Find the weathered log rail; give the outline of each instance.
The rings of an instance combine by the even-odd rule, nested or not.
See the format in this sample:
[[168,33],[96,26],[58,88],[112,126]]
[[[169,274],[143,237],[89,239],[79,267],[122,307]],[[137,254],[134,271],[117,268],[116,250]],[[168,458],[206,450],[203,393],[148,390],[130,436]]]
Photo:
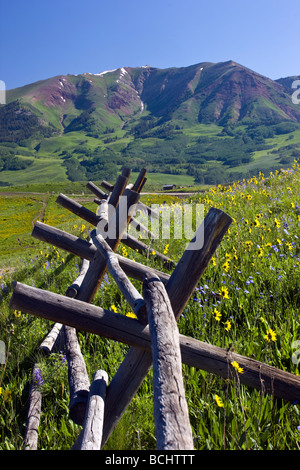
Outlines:
[[[103,447],[152,366],[153,370],[155,431],[158,449],[193,449],[193,441],[181,372],[181,363],[195,367],[228,379],[235,379],[230,363],[236,360],[245,371],[239,376],[240,383],[289,401],[300,400],[300,378],[294,375],[230,351],[179,334],[176,324],[200,279],[232,222],[231,218],[220,210],[211,208],[177,265],[160,253],[156,253],[156,259],[163,266],[173,270],[171,275],[120,256],[115,252],[120,243],[127,244],[147,257],[150,247],[126,233],[128,224],[139,225],[134,216],[134,210],[139,202],[140,192],[145,183],[146,170],[142,170],[134,184],[129,184],[130,170],[125,167],[114,186],[103,180],[101,186],[110,193],[106,194],[91,181],[86,185],[97,198],[98,209],[96,214],[74,201],[61,194],[57,199],[58,203],[95,227],[88,241],[37,221],[31,236],[82,258],[81,272],[63,295],[54,293],[17,283],[10,302],[10,307],[53,321],[54,326],[39,348],[48,354],[60,340],[64,341],[68,363],[70,399],[69,409],[71,419],[84,427],[74,444],[73,449],[99,449]],[[105,371],[96,371],[91,385],[77,338],[77,329],[128,344],[130,349],[109,384]],[[136,315],[137,321],[91,304],[107,269]],[[41,397],[39,390],[33,383],[30,390],[29,408],[24,448],[36,449]],[[144,283],[142,296],[128,278],[136,279]],[[158,217],[157,213],[143,204],[143,209],[152,217]],[[195,243],[201,236],[204,243],[200,246]],[[112,225],[115,230],[113,237],[109,231]]]

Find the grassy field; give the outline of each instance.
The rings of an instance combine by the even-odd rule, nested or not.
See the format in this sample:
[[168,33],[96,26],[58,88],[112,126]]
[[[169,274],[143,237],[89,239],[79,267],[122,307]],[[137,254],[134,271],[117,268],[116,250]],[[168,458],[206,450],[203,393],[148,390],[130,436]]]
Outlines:
[[[233,218],[233,223],[204,274],[178,323],[180,333],[226,348],[231,347],[238,353],[300,376],[296,343],[300,338],[300,265],[299,261],[300,213],[299,201],[300,187],[300,167],[296,161],[289,172],[268,173],[228,186],[218,186],[188,198],[184,202],[204,205],[204,214],[212,207],[220,208]],[[67,368],[63,351],[45,359],[37,355],[37,348],[51,327],[50,323],[22,312],[10,311],[9,305],[14,283],[18,281],[54,292],[63,293],[77,276],[80,260],[52,247],[29,239],[33,221],[42,216],[44,221],[84,238],[88,237],[88,226],[56,206],[54,194],[1,197],[0,243],[2,247],[1,298],[0,308],[1,340],[6,344],[7,362],[0,366],[0,449],[21,449],[25,423],[29,384],[33,365],[38,362],[40,373],[39,387],[43,394],[42,413],[39,431],[39,449],[69,449],[75,441],[81,429],[68,418],[68,389]],[[232,382],[200,370],[183,365],[183,374],[191,423],[196,450],[300,450],[300,421],[298,396],[292,403],[277,399],[263,390],[254,390],[240,384],[238,379]],[[155,450],[152,375],[151,370],[106,445],[106,450]],[[110,381],[128,350],[127,346],[89,334],[79,332],[78,336],[90,377],[99,368],[106,370]],[[95,298],[94,303],[126,315],[131,310],[108,274]],[[185,246],[185,241],[174,238],[175,219],[172,226],[170,239],[161,239],[152,244],[154,250],[164,251],[172,259],[179,261]],[[183,201],[179,198],[145,195],[144,203],[168,203],[174,214]],[[120,247],[119,252],[125,256],[161,269],[152,256],[147,260],[137,253]],[[237,367],[237,377],[245,372]],[[137,288],[141,289],[140,283],[133,281]],[[11,253],[5,252],[11,245]],[[15,249],[21,250],[13,256]]]

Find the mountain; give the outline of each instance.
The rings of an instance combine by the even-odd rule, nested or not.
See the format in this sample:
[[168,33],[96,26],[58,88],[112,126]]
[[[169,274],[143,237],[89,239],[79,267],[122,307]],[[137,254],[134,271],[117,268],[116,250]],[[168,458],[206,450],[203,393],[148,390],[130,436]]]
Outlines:
[[[218,63],[201,63],[187,67],[160,69],[149,66],[139,67],[126,67],[97,74],[61,75],[18,88],[7,92],[7,104],[0,106],[0,175],[1,181],[17,181],[10,172],[20,169],[29,179],[31,170],[54,159],[57,170],[57,179],[83,179],[103,173],[112,177],[118,165],[127,164],[134,167],[145,165],[152,171],[182,174],[189,174],[201,180],[201,174],[211,168],[220,173],[220,165],[225,166],[225,170],[246,165],[249,170],[258,170],[250,164],[257,152],[271,149],[266,140],[285,134],[294,139],[293,156],[297,156],[298,148],[296,142],[300,125],[300,106],[292,102],[292,82],[298,77],[288,77],[274,81],[232,61]],[[267,164],[276,163],[272,155]],[[279,151],[277,140],[273,152]]]

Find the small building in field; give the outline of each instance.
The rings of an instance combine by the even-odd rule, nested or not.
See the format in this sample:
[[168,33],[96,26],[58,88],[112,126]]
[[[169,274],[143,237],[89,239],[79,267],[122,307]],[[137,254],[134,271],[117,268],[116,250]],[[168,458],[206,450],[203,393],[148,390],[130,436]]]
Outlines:
[[171,190],[177,187],[176,186],[175,184],[167,184],[169,185],[165,185],[163,186],[163,190]]

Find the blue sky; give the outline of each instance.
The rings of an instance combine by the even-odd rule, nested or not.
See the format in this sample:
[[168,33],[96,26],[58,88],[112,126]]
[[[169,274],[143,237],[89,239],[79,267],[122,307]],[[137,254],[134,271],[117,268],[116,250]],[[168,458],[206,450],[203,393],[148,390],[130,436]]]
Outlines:
[[299,32],[300,0],[146,0],[97,0],[1,0],[0,53],[0,77],[9,89],[61,74],[99,73],[106,70],[127,66],[139,66],[148,64],[159,68],[187,66],[206,61],[215,62],[233,60],[273,79],[300,74]]

